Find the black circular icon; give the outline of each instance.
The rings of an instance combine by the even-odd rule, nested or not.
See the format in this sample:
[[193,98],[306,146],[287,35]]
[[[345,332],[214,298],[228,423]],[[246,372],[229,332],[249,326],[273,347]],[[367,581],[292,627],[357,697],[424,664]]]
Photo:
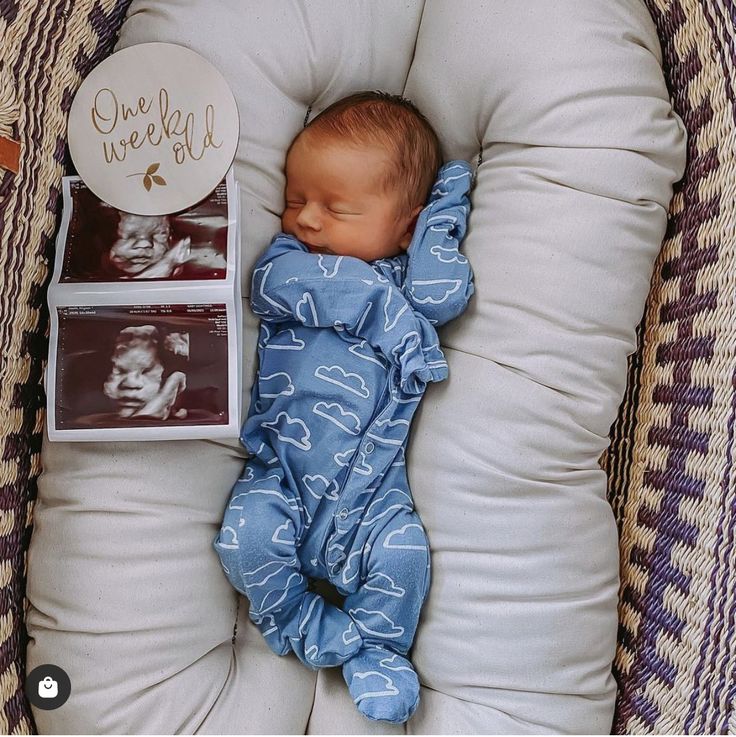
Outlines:
[[37,708],[52,710],[60,707],[67,701],[71,692],[71,684],[68,674],[61,668],[51,663],[34,668],[26,677],[25,690],[28,700]]

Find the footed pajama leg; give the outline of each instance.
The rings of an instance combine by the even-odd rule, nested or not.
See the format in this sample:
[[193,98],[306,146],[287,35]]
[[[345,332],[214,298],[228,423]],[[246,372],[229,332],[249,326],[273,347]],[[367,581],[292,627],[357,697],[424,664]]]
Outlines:
[[296,548],[305,529],[305,510],[298,496],[289,489],[280,466],[263,464],[258,458],[249,461],[233,489],[220,532],[214,543],[226,574],[234,587],[248,598],[250,603],[250,617],[260,630],[270,648],[281,656],[293,650],[299,659],[311,668],[327,667],[341,664],[361,647],[361,639],[354,636],[354,627],[350,637],[345,636],[352,624],[351,618],[343,611],[325,602],[321,596],[307,590],[307,578],[302,574]]
[[409,660],[405,657],[412,643],[418,622],[421,607],[429,587],[429,546],[418,516],[413,512],[406,510],[396,515],[375,535],[371,535],[363,549],[365,577],[360,587],[346,598],[344,608],[352,617],[363,640],[363,648],[343,665],[343,674],[351,695],[360,712],[370,719],[401,723],[408,720],[416,709],[419,699],[419,680]]

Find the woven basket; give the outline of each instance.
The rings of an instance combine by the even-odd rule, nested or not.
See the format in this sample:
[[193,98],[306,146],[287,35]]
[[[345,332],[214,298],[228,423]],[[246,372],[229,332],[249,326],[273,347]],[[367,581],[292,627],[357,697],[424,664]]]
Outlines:
[[[666,73],[674,104],[689,130],[689,164],[673,202],[668,233],[655,272],[637,353],[631,359],[630,380],[607,457],[611,501],[621,529],[622,573],[620,638],[615,668],[620,687],[615,726],[616,733],[736,732],[736,595],[734,439],[736,428],[736,102],[736,14],[729,0],[646,0],[662,40]],[[0,0],[0,134],[21,140],[21,168],[17,174],[0,170],[0,327],[3,350],[0,366],[0,411],[3,416],[0,475],[0,733],[30,733],[33,723],[22,690],[25,643],[22,621],[25,559],[38,474],[44,400],[41,379],[47,349],[45,292],[60,204],[60,179],[66,168],[65,129],[70,102],[82,78],[110,52],[129,0]]]
[[130,0],[0,0],[0,134],[21,141],[20,169],[17,174],[0,169],[0,362],[0,415],[2,419],[0,478],[0,685],[0,734],[30,733],[33,721],[21,687],[25,668],[25,634],[22,623],[25,582],[25,555],[30,535],[30,521],[40,467],[39,456],[44,418],[44,396],[41,381],[47,350],[45,293],[60,205],[60,180],[66,169],[65,148],[67,114],[76,89],[87,73],[109,53]]
[[640,349],[632,359],[627,393],[612,434],[608,460],[610,498],[618,520],[621,538],[621,575],[619,644],[614,670],[620,687],[614,729],[618,733],[736,733],[736,473],[734,436],[736,415],[736,66],[736,10],[729,0],[646,0],[662,41],[666,73],[674,106],[688,129],[688,166],[671,205],[667,235],[655,269],[640,336]]

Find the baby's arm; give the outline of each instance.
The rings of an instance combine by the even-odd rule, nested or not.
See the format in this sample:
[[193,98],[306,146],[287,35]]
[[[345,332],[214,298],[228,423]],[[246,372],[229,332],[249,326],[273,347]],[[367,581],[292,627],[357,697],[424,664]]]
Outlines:
[[150,266],[135,277],[141,279],[165,278],[171,276],[179,265],[186,263],[190,256],[190,247],[191,239],[187,237],[178,242],[164,254],[160,260]]
[[[150,416],[163,420],[167,420],[179,394],[186,389],[186,375],[180,371],[176,371],[171,374],[161,388],[158,394],[145,405],[135,412],[133,416]],[[181,409],[176,415],[178,418],[182,418]],[[187,416],[185,410],[183,416]]]
[[471,185],[471,169],[465,161],[453,161],[444,165],[440,170],[428,204],[419,215],[413,238],[409,248],[404,293],[415,309],[425,315],[433,325],[441,325],[455,318],[464,311],[473,292],[472,272],[467,259],[459,251],[459,246],[465,234],[470,207],[468,195]]
[[385,277],[377,275],[370,265],[356,258],[311,254],[296,238],[280,233],[257,263],[253,273],[251,304],[256,315],[269,322],[297,321],[309,327],[341,329],[366,341],[400,369],[400,382],[403,389],[411,394],[423,391],[423,382],[443,380],[447,374],[447,367],[439,347],[436,333],[424,316],[415,312],[399,289]]

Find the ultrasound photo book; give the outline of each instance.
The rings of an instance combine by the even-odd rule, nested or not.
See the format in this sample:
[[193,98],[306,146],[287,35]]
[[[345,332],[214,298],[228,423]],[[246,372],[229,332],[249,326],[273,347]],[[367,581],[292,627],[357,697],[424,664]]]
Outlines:
[[129,214],[98,199],[77,176],[63,178],[63,218],[57,239],[55,267],[48,295],[51,320],[49,359],[46,376],[48,433],[51,440],[144,440],[237,437],[240,427],[240,365],[241,305],[238,261],[239,241],[238,187],[232,169],[208,197],[184,211],[158,216]]

